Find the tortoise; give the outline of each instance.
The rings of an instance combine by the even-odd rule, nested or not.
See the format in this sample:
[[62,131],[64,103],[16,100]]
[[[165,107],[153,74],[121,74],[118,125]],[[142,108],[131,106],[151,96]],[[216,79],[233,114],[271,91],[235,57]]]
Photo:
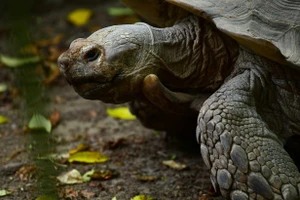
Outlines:
[[293,160],[284,148],[286,141],[293,136],[300,135],[300,2],[295,0],[123,0],[124,4],[136,11],[147,23],[116,25],[100,29],[85,39],[80,37],[71,43],[70,48],[59,57],[58,62],[66,79],[82,97],[116,104],[130,102],[131,110],[146,127],[171,132],[184,132],[192,127],[200,146],[201,154],[205,165],[209,168],[211,182],[216,191],[220,191],[223,198],[236,200],[257,199],[300,199],[300,174]]

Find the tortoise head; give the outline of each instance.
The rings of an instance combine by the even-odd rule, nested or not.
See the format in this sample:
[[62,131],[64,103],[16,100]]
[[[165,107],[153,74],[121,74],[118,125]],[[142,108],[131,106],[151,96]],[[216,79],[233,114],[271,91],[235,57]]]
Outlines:
[[107,27],[96,32],[86,39],[80,38],[73,41],[68,50],[61,55],[58,60],[62,74],[66,77],[67,81],[74,87],[75,91],[83,97],[89,99],[97,99],[105,102],[116,103],[120,103],[128,101],[134,98],[140,91],[141,83],[146,75],[150,73],[155,73],[155,68],[146,66],[147,58],[147,52],[145,46],[149,41],[149,32],[146,26],[139,24],[133,25],[122,25]]

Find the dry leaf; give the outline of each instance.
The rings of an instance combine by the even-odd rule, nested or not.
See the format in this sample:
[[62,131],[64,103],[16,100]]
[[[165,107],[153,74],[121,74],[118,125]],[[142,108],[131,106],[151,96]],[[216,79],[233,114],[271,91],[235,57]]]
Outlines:
[[77,184],[85,182],[82,176],[78,170],[74,169],[72,170],[57,177],[57,179],[61,182],[59,183],[66,184]]
[[72,155],[78,152],[86,150],[89,148],[89,145],[83,144],[79,144],[76,148],[69,151],[69,154]]
[[61,42],[63,38],[63,35],[61,34],[59,34],[54,37],[55,38],[50,39],[46,39],[36,40],[35,43],[37,46],[42,47],[48,47],[48,46],[57,44]]
[[157,176],[150,175],[140,174],[142,175],[137,175],[137,179],[143,181],[154,181],[158,179]]
[[77,200],[79,197],[79,192],[75,190],[66,188],[64,191],[64,196],[65,198],[63,199],[69,199],[73,200],[71,199]]
[[104,149],[111,149],[109,150],[115,149],[121,145],[125,143],[124,142],[127,140],[124,138],[120,138],[117,140],[113,141],[109,141],[105,142]]
[[29,180],[32,176],[34,171],[35,171],[36,167],[34,165],[30,165],[28,166],[24,166],[19,169],[15,174],[18,176],[19,176],[20,180],[25,181]]
[[96,194],[94,192],[90,192],[86,190],[84,190],[80,192],[81,196],[87,199],[89,199],[95,196]]
[[74,10],[70,13],[69,13],[68,17],[68,21],[69,21],[76,26],[82,26],[88,23],[89,20],[92,14],[92,11],[89,9],[82,8]]
[[181,170],[186,168],[188,167],[184,164],[176,162],[173,160],[165,160],[167,161],[163,161],[162,164],[164,164],[164,165],[174,169]]
[[109,159],[106,156],[98,152],[82,151],[84,152],[78,152],[70,156],[68,160],[70,162],[75,162],[92,163],[98,163],[105,162]]
[[94,170],[93,173],[89,174],[88,176],[93,180],[108,180],[119,175],[117,172],[110,170]]
[[126,107],[120,107],[116,108],[107,108],[107,114],[112,117],[122,119],[128,120],[132,120],[136,119],[136,116],[132,115],[128,108]]
[[55,110],[50,117],[50,121],[53,128],[54,127],[59,123],[60,119],[60,113],[56,110]]
[[44,74],[46,75],[46,79],[44,81],[45,84],[50,84],[60,77],[61,73],[58,66],[56,62],[54,62],[44,61],[44,65],[46,70],[45,70]]

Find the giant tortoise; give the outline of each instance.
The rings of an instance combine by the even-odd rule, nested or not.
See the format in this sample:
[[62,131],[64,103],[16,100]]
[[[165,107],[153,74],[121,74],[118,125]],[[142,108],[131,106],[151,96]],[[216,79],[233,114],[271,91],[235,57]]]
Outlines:
[[294,135],[300,134],[300,1],[295,0],[123,0],[124,3],[138,13],[147,23],[111,26],[97,31],[86,39],[80,38],[73,41],[68,50],[60,56],[58,62],[67,80],[82,97],[112,103],[131,102],[131,109],[145,126],[160,130],[184,132],[192,127],[199,143],[203,160],[208,168],[213,186],[224,198],[236,200],[257,199],[300,199],[300,174],[292,159],[283,147],[286,141]]

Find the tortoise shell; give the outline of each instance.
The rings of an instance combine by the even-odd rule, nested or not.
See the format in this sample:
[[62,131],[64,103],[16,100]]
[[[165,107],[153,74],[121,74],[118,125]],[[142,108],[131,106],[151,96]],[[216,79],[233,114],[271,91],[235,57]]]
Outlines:
[[300,67],[300,1],[296,0],[205,0],[122,0],[126,5],[134,10],[144,19],[153,24],[161,27],[170,26],[181,19],[192,13],[212,22],[217,28],[239,42],[242,46],[252,50],[258,54],[266,57],[282,64],[287,64]]

